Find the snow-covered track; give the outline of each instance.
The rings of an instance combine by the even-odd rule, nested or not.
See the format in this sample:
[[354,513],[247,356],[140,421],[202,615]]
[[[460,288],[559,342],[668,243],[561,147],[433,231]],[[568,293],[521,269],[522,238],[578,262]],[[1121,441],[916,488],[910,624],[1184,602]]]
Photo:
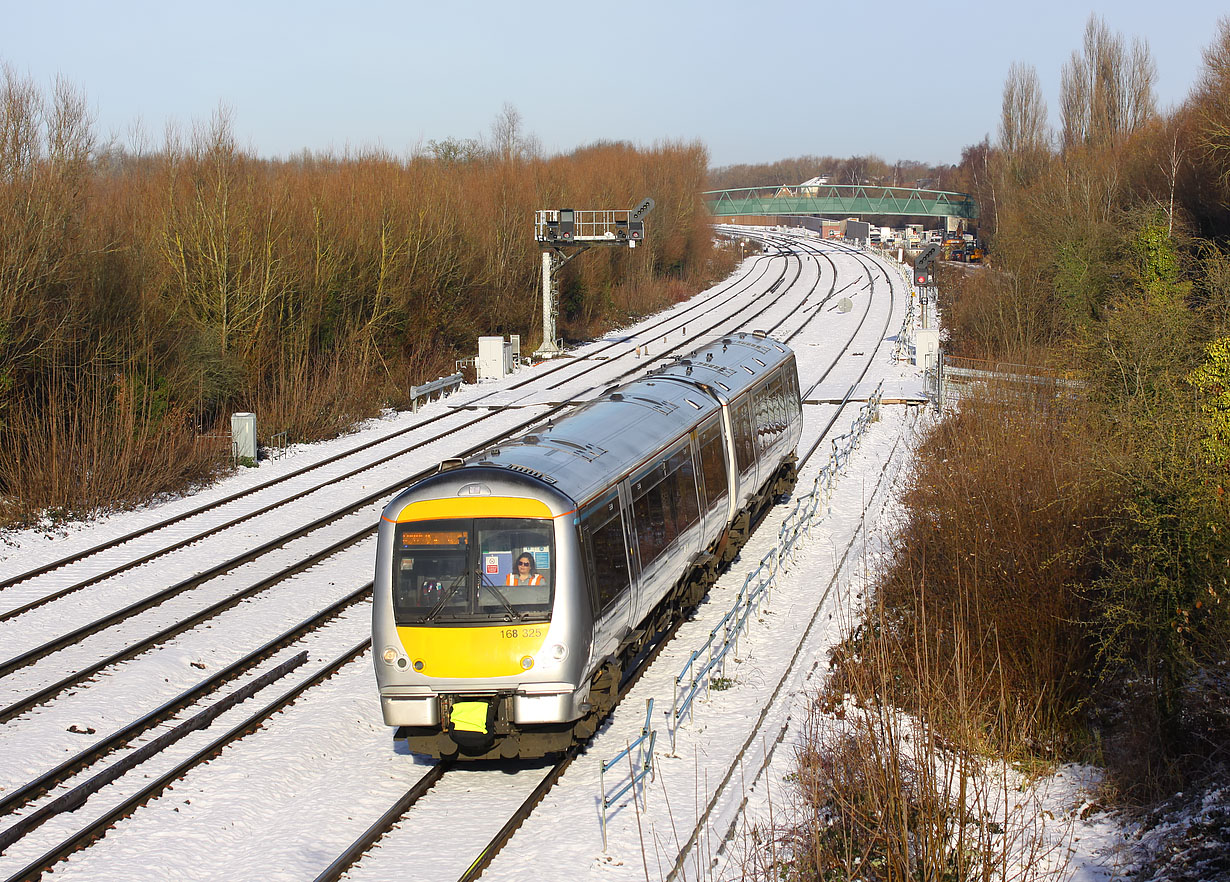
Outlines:
[[[508,829],[505,835],[512,835],[521,821],[515,815],[516,806],[525,801],[525,793],[515,797],[505,792],[514,789],[522,791],[537,789],[544,779],[541,770],[533,768],[521,769],[530,775],[508,775],[508,770],[487,770],[488,777],[476,776],[465,778],[458,777],[447,799],[443,791],[417,804],[409,811],[394,812],[390,807],[406,790],[406,782],[417,779],[427,768],[422,765],[423,759],[400,754],[396,749],[387,747],[387,737],[379,726],[378,710],[373,721],[370,711],[370,701],[364,700],[364,685],[371,680],[370,672],[364,664],[357,663],[340,667],[329,688],[323,688],[323,680],[317,681],[322,687],[294,702],[294,708],[287,707],[292,699],[282,706],[283,713],[278,714],[276,709],[265,717],[267,723],[255,723],[261,730],[260,737],[246,737],[242,734],[229,742],[233,747],[224,750],[225,745],[219,746],[210,759],[217,758],[206,767],[186,771],[187,778],[181,778],[179,783],[167,781],[162,790],[174,786],[174,799],[168,794],[158,798],[155,793],[127,813],[133,816],[129,821],[121,821],[118,815],[110,822],[112,829],[105,833],[107,846],[101,849],[90,846],[88,850],[71,858],[68,862],[54,865],[58,874],[62,869],[69,878],[156,878],[148,872],[129,871],[131,857],[139,855],[138,866],[148,859],[152,868],[154,859],[149,850],[151,832],[156,840],[164,829],[169,834],[175,829],[177,844],[172,845],[169,839],[157,844],[153,851],[161,851],[162,858],[171,857],[173,864],[177,855],[191,853],[194,846],[204,845],[214,830],[223,831],[230,842],[243,841],[236,829],[246,823],[252,824],[251,818],[261,818],[252,829],[248,839],[256,849],[246,857],[265,868],[258,871],[264,874],[272,867],[278,867],[294,878],[310,879],[345,847],[347,840],[371,824],[371,820],[389,812],[399,817],[403,812],[408,820],[400,825],[403,829],[395,830],[380,842],[380,848],[365,856],[347,875],[351,879],[387,878],[391,860],[404,871],[408,867],[415,878],[457,878],[467,866],[471,866],[476,856],[498,857],[490,871],[498,878],[520,878],[515,871],[510,877],[507,869],[509,862],[500,863],[511,853],[511,862],[524,869],[525,864],[516,857],[523,856],[529,843],[523,843],[527,836],[535,837],[534,825],[541,823],[540,816],[546,813],[549,818],[553,806],[576,803],[576,797],[549,791],[546,803],[532,813],[527,828],[522,829],[526,836],[516,835],[502,853],[498,846],[492,845],[499,830]],[[827,242],[812,256],[801,254],[809,244],[794,238],[790,244],[796,253],[792,261],[784,261],[777,255],[758,258],[759,264],[751,264],[767,271],[771,266],[773,271],[763,276],[762,283],[773,289],[759,294],[741,295],[744,299],[736,313],[744,328],[755,327],[768,330],[779,339],[793,340],[797,336],[801,337],[807,354],[800,364],[800,373],[809,396],[825,381],[826,388],[818,391],[817,400],[808,402],[811,429],[806,434],[799,452],[810,443],[813,449],[822,444],[827,429],[822,432],[818,429],[826,422],[831,427],[841,412],[841,405],[859,398],[856,390],[867,374],[867,365],[858,362],[865,351],[869,359],[877,350],[872,339],[873,325],[879,325],[879,311],[884,308],[891,316],[894,301],[893,280],[884,275],[889,282],[886,298],[878,276],[872,286],[873,270],[865,267],[859,280],[847,282],[851,262],[875,264],[864,255],[857,253],[843,254]],[[248,609],[255,601],[244,602],[237,600],[226,605],[225,613],[220,606],[215,614],[218,620],[203,619],[204,627],[192,627],[175,635],[167,634],[162,637],[163,646],[148,654],[164,659],[159,663],[166,667],[167,659],[178,660],[182,675],[168,687],[163,688],[162,673],[155,658],[153,662],[144,658],[135,664],[131,663],[120,665],[118,658],[109,666],[117,670],[107,672],[106,667],[91,666],[92,672],[77,677],[73,685],[80,688],[69,689],[67,685],[61,685],[59,691],[70,693],[32,714],[23,712],[33,708],[32,703],[15,712],[17,716],[16,726],[22,734],[20,738],[10,738],[6,744],[14,744],[33,743],[30,736],[40,733],[48,734],[56,749],[40,751],[36,759],[29,761],[33,771],[26,776],[19,776],[21,771],[17,763],[9,763],[7,792],[0,790],[0,795],[6,798],[0,802],[0,812],[10,811],[12,817],[27,817],[26,813],[16,813],[12,810],[18,806],[29,806],[28,811],[37,811],[42,802],[12,799],[27,779],[42,777],[33,770],[34,765],[40,766],[37,772],[55,765],[61,761],[55,755],[60,748],[60,743],[71,744],[74,739],[80,740],[80,736],[64,735],[64,730],[73,720],[85,721],[93,719],[89,712],[91,708],[105,705],[111,697],[124,698],[124,716],[113,712],[108,727],[114,725],[123,728],[119,721],[134,721],[130,725],[137,727],[147,709],[127,709],[135,703],[127,700],[138,695],[133,686],[148,681],[160,689],[149,694],[160,696],[156,701],[148,701],[149,706],[156,703],[168,704],[167,698],[175,693],[171,689],[181,689],[188,678],[197,676],[197,672],[185,669],[189,661],[203,661],[213,670],[227,664],[244,651],[241,647],[254,646],[268,638],[252,639],[253,634],[263,630],[274,632],[272,627],[259,628],[254,625],[265,625],[266,619]],[[295,559],[306,561],[301,568],[312,567],[312,573],[302,573],[294,578],[321,584],[330,579],[335,580],[334,594],[344,591],[360,595],[350,606],[355,608],[346,618],[346,627],[335,634],[331,645],[337,647],[328,653],[312,653],[323,659],[337,652],[341,647],[351,645],[362,633],[365,624],[358,620],[370,586],[355,587],[355,560],[366,570],[371,565],[364,560],[365,549],[362,545],[349,545],[350,563],[342,567],[319,555],[320,549],[318,544],[314,551],[307,552]],[[545,412],[542,402],[544,389],[561,390],[558,395],[551,396],[562,401],[573,402],[583,397],[583,392],[576,391],[578,369],[593,371],[589,376],[602,377],[593,388],[604,388],[617,380],[611,376],[618,369],[612,365],[618,356],[608,358],[594,353],[591,346],[588,354],[572,360],[573,373],[562,371],[552,374],[549,387],[542,385],[547,366],[531,369],[535,374],[533,388],[537,390],[538,401],[531,406]],[[85,815],[89,811],[88,807],[75,813],[59,812],[38,831],[40,838],[28,837],[17,842],[0,863],[0,878],[19,864],[25,868],[12,879],[23,878],[26,870],[31,870],[36,876],[45,868],[38,865],[38,858],[51,855],[51,848],[35,853],[34,842],[49,844],[48,834],[59,829],[57,824],[78,814]],[[638,351],[638,368],[642,370],[671,357],[674,352],[680,352],[695,345],[697,335],[702,337],[707,333],[728,333],[733,327],[723,331],[713,327],[702,329],[694,312],[686,319],[687,338],[680,339],[684,320],[659,325],[669,329],[670,340],[664,339],[668,334],[661,331],[652,339],[655,358],[646,358]],[[445,857],[441,845],[449,841],[461,811],[472,812],[476,807],[483,811],[490,807],[493,817],[484,822],[481,830],[474,830],[467,841]],[[840,333],[844,342],[837,342],[835,334],[819,337],[809,344],[806,328],[838,319],[834,299],[841,296],[851,296],[861,317],[845,315],[840,321]],[[589,753],[611,756],[617,751],[606,752],[613,746],[623,748],[622,737],[611,737],[618,731],[612,719],[612,726],[600,728]],[[297,587],[288,589],[278,588],[279,592],[301,597],[301,604],[311,603],[313,606],[300,606],[305,612],[297,614],[298,619],[309,610],[325,606],[324,593],[310,594]],[[503,386],[499,392],[473,399],[464,405],[473,408],[499,408],[505,406],[507,386]],[[198,862],[195,867],[185,864],[174,871],[170,871],[172,875],[197,878],[210,878],[210,869]],[[216,641],[220,638],[230,642],[235,652],[219,653],[215,656],[200,653],[213,651],[200,649],[211,640]],[[339,788],[351,790],[351,798],[362,804],[361,810],[354,801],[347,804],[336,803],[327,795],[334,790],[334,781]],[[630,352],[634,339],[644,348],[644,330],[638,329],[636,336],[622,337],[610,346],[622,346]],[[773,738],[773,727],[779,724],[777,717],[770,710],[758,739]],[[716,830],[726,823],[726,817],[719,807],[706,820],[710,831]],[[276,654],[269,657],[271,664],[278,664],[301,647],[292,645],[280,648]],[[354,773],[354,778],[343,787],[336,775],[326,775],[327,767],[345,768],[348,776]],[[56,799],[57,793],[53,788],[52,775],[48,771],[42,799]],[[185,841],[178,841],[178,833],[190,818],[192,827]],[[239,707],[229,712],[224,723],[238,718],[245,708]],[[358,529],[352,528],[348,534],[357,544],[364,541]],[[159,769],[145,773],[152,778],[157,775],[154,785],[166,779]],[[254,667],[246,676],[236,681],[236,688],[257,674]],[[582,755],[580,758],[585,769],[593,764],[595,758]],[[201,732],[194,736],[193,746],[203,742],[208,733]],[[439,453],[421,454],[420,459],[429,458],[433,462],[440,458]],[[355,647],[358,651],[359,660],[368,649],[365,642]],[[285,798],[270,804],[267,796],[273,792]],[[541,412],[533,412],[527,424],[544,418]],[[221,813],[235,811],[237,820],[233,823]],[[806,274],[801,269],[805,261],[814,261],[815,268],[809,267]],[[331,836],[321,837],[322,825],[329,825]],[[61,778],[66,787],[75,785],[77,779]],[[234,857],[230,859],[230,868],[221,872],[231,874],[236,865]],[[282,857],[268,857],[265,852],[271,847]],[[863,294],[872,294],[866,299],[875,301],[874,309],[869,302],[865,308]],[[97,846],[99,833],[91,840],[83,841],[83,845],[93,842]],[[681,827],[678,834],[682,837],[688,837],[687,829]],[[0,836],[8,819],[0,819]],[[338,703],[338,695],[348,696],[342,705]],[[403,474],[398,483],[398,488],[408,480]],[[515,788],[503,786],[515,778]],[[782,639],[797,639],[797,635],[786,634]],[[238,781],[243,781],[241,794],[235,786]],[[442,867],[445,863],[456,868],[456,872]],[[289,870],[286,860],[293,861],[294,870]],[[820,265],[826,262],[833,267],[831,271]],[[435,843],[430,849],[425,849],[424,842]],[[449,776],[445,775],[441,783],[447,786]],[[561,364],[553,363],[550,367],[553,372]],[[128,778],[140,778],[142,772],[138,772]],[[336,534],[331,541],[341,544]],[[305,774],[311,775],[306,781],[300,781]],[[686,824],[689,829],[693,820],[688,818]],[[227,732],[234,732],[240,726],[234,726]],[[838,273],[837,264],[842,264],[842,272]],[[157,734],[158,730],[150,730],[150,736]],[[347,639],[343,643],[338,639],[344,635]],[[570,771],[564,780],[574,777]],[[678,758],[673,758],[674,763],[682,764]],[[170,764],[169,756],[162,764]],[[36,780],[31,780],[27,787],[35,784]],[[568,786],[557,788],[567,792]],[[185,806],[190,797],[192,806]],[[8,685],[9,677],[0,687]],[[806,667],[805,659],[798,664]],[[238,635],[241,631],[244,635],[242,641]],[[857,322],[858,330],[851,330]],[[219,675],[215,674],[210,680],[217,679]],[[419,866],[426,861],[430,866]],[[369,491],[374,482],[368,482]],[[217,745],[219,738],[210,743]],[[744,741],[742,732],[738,740]],[[431,872],[418,872],[421,868]],[[523,379],[518,385],[529,382]],[[272,556],[273,548],[266,553]],[[300,843],[297,853],[295,843]],[[204,665],[192,665],[204,669]],[[130,739],[138,733],[134,730]],[[885,319],[886,328],[890,319]],[[456,417],[464,415],[455,412]],[[276,714],[276,720],[269,719]],[[217,723],[219,730],[223,723]],[[6,785],[0,782],[0,789]],[[129,782],[129,788],[136,785]],[[273,600],[265,600],[266,605]],[[365,660],[370,665],[370,657]],[[287,624],[294,620],[286,619]],[[317,563],[308,562],[309,558]]]
[[[427,418],[379,438],[272,479],[71,554],[31,568],[0,580],[0,593],[29,580],[82,561],[197,516],[213,512],[252,495],[355,456],[379,445],[446,420],[447,415]],[[22,614],[48,600],[53,600],[102,581],[229,528],[248,519],[268,512],[404,454],[407,450],[399,450],[298,492],[277,499],[257,509],[212,525],[187,537],[137,556],[57,590],[51,595],[0,612],[0,622]],[[649,322],[639,333],[647,339],[664,339],[676,326],[691,321],[742,294],[770,272],[769,261],[764,260],[756,274],[738,278],[720,289],[710,301],[692,306],[680,313]],[[600,345],[582,361],[592,362],[586,366],[576,359],[564,359],[548,366],[531,377],[509,384],[505,392],[542,384],[544,377],[559,374],[563,377],[544,388],[555,389],[600,368],[611,350],[627,348],[625,341],[613,341]],[[466,430],[492,417],[489,413],[449,427],[441,433],[417,444],[415,448]],[[753,302],[771,293],[785,278],[788,268],[782,267],[777,277],[764,293],[753,296]],[[466,402],[466,407],[476,409],[495,393],[482,393]],[[615,357],[627,356],[627,352],[620,352]]]
[[[182,692],[172,699],[6,795],[0,801],[0,815],[10,812],[47,792],[53,787],[127,744],[149,729],[171,718],[180,711],[192,705],[222,686],[249,672],[257,665],[352,607],[370,600],[373,583],[369,582],[259,647],[220,671]],[[23,702],[24,706],[15,710],[12,705],[4,711],[6,720],[49,696],[35,696]],[[57,691],[68,687],[60,684]]]
[[[364,640],[319,669],[311,676],[283,693],[236,725],[117,805],[110,808],[11,876],[6,882],[37,879],[57,863],[80,849],[88,847],[100,838],[118,821],[130,816],[194,768],[217,756],[225,747],[253,733],[270,717],[287,706],[304,692],[328,678],[370,649],[370,640]],[[281,677],[284,665],[272,672]],[[278,676],[271,676],[267,682],[272,682]]]
[[[404,485],[429,473],[430,469],[408,476],[400,473],[395,481],[369,493],[343,508],[332,510],[306,524],[283,533],[207,569],[113,611],[72,628],[0,662],[0,679],[68,647],[76,647],[85,639],[109,630],[270,552],[389,497]],[[26,689],[27,695],[0,710],[1,722],[118,663],[134,657],[210,619],[216,615],[374,533],[373,516],[361,528],[302,557],[278,571],[158,628],[142,639],[128,643],[48,685]],[[490,444],[493,440],[517,433],[563,410],[567,405],[562,403],[453,454],[463,456]],[[645,362],[618,373],[612,380],[619,381],[645,371]],[[762,297],[768,301],[743,320],[753,321],[775,304],[774,298]],[[650,361],[659,361],[688,346],[683,339]],[[730,319],[725,317],[695,330],[701,335],[713,332]],[[744,305],[738,312],[747,312],[756,302]],[[582,369],[581,375],[598,366],[592,365]],[[1,623],[14,616],[0,616]],[[786,277],[784,268],[778,282]]]

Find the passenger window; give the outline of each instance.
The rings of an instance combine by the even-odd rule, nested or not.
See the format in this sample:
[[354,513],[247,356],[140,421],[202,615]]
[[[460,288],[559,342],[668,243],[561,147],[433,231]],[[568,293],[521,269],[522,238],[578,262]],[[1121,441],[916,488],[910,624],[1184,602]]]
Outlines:
[[720,424],[715,423],[701,433],[700,444],[701,461],[704,480],[707,509],[711,507],[721,498],[727,494],[728,486],[727,469],[722,441]]
[[755,405],[756,437],[759,452],[763,450],[771,441],[770,415],[770,411],[767,392],[767,388],[763,387],[753,392],[753,398]]
[[775,441],[778,435],[783,432],[786,421],[785,409],[782,392],[783,387],[780,375],[775,375],[770,381],[767,387],[771,430],[771,440]]
[[[633,503],[633,512],[639,552],[642,566],[647,567],[674,540],[676,533],[674,520],[670,516],[663,495],[663,483],[660,470],[656,469],[634,486],[634,494],[638,494]],[[645,486],[656,481],[652,486]]]

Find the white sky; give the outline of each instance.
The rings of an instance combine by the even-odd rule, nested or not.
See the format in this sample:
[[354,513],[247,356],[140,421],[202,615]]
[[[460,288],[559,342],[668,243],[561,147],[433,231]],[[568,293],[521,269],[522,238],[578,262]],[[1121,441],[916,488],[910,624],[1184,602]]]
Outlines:
[[648,145],[663,139],[702,140],[714,165],[768,161],[805,154],[877,154],[890,161],[957,162],[962,148],[996,131],[1003,79],[1013,60],[1035,64],[1054,115],[1061,66],[1078,45],[1090,11],[1103,15],[1114,32],[1147,39],[1158,66],[1158,96],[1163,108],[1181,102],[1189,91],[1225,7],[1207,0],[1162,6],[1137,0],[1097,6],[1048,0],[1017,4],[825,3],[802,0],[541,4],[473,0],[444,3],[380,0],[350,3],[219,0],[208,5],[122,0],[107,3],[0,0],[0,60],[47,88],[59,74],[83,91],[95,110],[99,134],[128,142],[136,122],[156,145],[170,120],[187,129],[224,103],[232,108],[240,141],[263,156],[374,145],[402,154],[429,140],[483,135],[506,101],[514,105],[547,152],[561,152],[604,138]]

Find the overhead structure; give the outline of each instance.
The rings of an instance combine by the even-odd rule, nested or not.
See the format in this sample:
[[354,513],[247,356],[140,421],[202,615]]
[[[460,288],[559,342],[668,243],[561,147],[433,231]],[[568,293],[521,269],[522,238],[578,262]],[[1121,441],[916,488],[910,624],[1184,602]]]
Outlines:
[[720,218],[789,216],[794,215],[827,215],[839,217],[900,216],[975,218],[979,216],[978,206],[972,196],[962,193],[911,188],[862,185],[809,185],[759,187],[712,191],[702,194],[712,216]]
[[535,212],[535,237],[542,251],[543,343],[534,355],[540,358],[556,357],[563,351],[557,339],[558,289],[556,278],[559,271],[567,262],[592,247],[601,245],[634,248],[645,236],[644,217],[655,207],[654,199],[646,198],[630,209],[586,210],[564,209],[542,210]]

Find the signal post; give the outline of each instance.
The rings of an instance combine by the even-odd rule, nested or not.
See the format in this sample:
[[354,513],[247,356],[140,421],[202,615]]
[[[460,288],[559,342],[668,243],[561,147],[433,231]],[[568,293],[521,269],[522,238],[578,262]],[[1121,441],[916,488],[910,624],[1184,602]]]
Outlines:
[[557,338],[556,321],[558,313],[557,274],[567,262],[594,246],[609,246],[633,248],[645,236],[644,217],[656,204],[651,198],[645,198],[633,209],[597,210],[580,210],[568,209],[542,210],[535,213],[535,237],[542,250],[543,343],[533,355],[540,358],[551,358],[563,353]]
[[927,330],[930,326],[928,310],[928,301],[934,297],[934,292],[930,290],[934,285],[933,263],[942,250],[938,244],[932,241],[916,259],[913,271],[914,282],[920,293],[920,310],[923,328]]

